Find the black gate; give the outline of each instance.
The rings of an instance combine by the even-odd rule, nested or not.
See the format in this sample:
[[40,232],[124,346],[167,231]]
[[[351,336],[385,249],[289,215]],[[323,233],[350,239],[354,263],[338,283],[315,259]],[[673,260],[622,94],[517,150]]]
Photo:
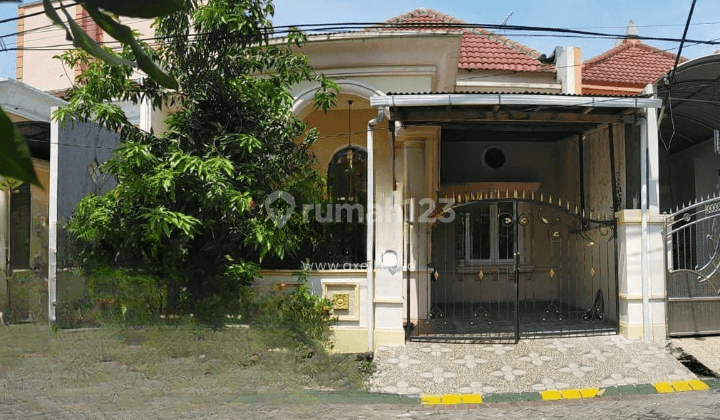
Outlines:
[[667,327],[669,336],[709,334],[720,334],[720,257],[720,197],[708,198],[678,210],[666,219],[666,253]]
[[410,338],[485,341],[496,340],[514,342],[523,337],[538,337],[556,335],[588,335],[617,332],[618,309],[615,224],[613,218],[584,217],[566,202],[541,196],[525,198],[509,193],[479,195],[454,206],[432,229],[432,271],[426,284],[428,300],[418,303],[418,320]]

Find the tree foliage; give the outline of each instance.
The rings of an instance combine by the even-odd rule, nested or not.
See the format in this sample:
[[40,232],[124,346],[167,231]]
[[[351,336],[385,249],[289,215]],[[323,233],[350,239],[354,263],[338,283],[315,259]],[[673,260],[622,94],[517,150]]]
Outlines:
[[[165,282],[174,311],[191,311],[210,321],[218,314],[237,314],[241,289],[251,283],[258,270],[258,263],[267,255],[283,257],[314,235],[313,226],[303,223],[301,213],[296,211],[285,226],[277,227],[263,207],[264,197],[279,189],[292,193],[298,206],[320,201],[325,190],[323,178],[315,170],[307,149],[318,136],[293,114],[290,87],[304,80],[321,82],[315,105],[326,110],[333,105],[338,86],[314,72],[307,58],[292,50],[306,41],[304,34],[294,31],[284,39],[271,39],[273,4],[266,0],[211,0],[201,3],[185,0],[182,10],[159,19],[156,26],[160,44],[156,58],[179,85],[179,92],[167,92],[154,80],[132,81],[132,67],[112,62],[93,61],[82,49],[64,53],[62,59],[70,66],[82,63],[88,68],[78,79],[67,106],[58,110],[54,117],[64,123],[74,120],[91,121],[121,134],[122,142],[102,169],[116,178],[117,186],[104,195],[90,195],[79,203],[69,229],[77,244],[79,262],[87,267],[115,266],[145,270]],[[161,134],[143,132],[131,124],[113,100],[148,101],[155,106],[177,109],[166,120],[167,129]],[[137,47],[126,46],[119,56],[129,61],[136,59]],[[149,55],[156,53],[142,46]]]

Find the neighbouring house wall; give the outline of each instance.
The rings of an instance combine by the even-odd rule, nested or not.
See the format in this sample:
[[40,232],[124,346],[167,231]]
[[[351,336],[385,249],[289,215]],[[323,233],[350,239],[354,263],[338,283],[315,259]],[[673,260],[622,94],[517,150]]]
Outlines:
[[[16,319],[21,319],[31,312],[36,319],[46,318],[46,299],[48,268],[48,205],[49,165],[47,161],[33,158],[34,169],[42,187],[30,186],[29,207],[25,208],[28,214],[21,215],[16,221],[15,215],[10,214],[10,210],[15,194],[10,192],[1,192],[5,198],[0,201],[0,216],[5,220],[0,225],[0,238],[3,242],[3,249],[0,253],[3,263],[0,269],[0,311],[9,311]],[[13,267],[9,256],[12,252],[12,245],[28,246],[27,261],[22,262],[18,267]],[[10,241],[10,231],[18,220],[29,222],[27,231],[22,231],[28,236],[15,244]]]
[[[61,61],[52,57],[63,53],[58,48],[72,49],[72,42],[66,40],[66,32],[53,24],[43,12],[43,6],[42,1],[19,7],[18,31],[22,33],[18,38],[18,47],[24,49],[18,51],[18,57],[16,67],[16,79],[36,88],[45,91],[63,90],[72,86],[76,74],[75,69],[65,67]],[[153,38],[154,30],[150,26],[154,20],[135,18],[122,18],[121,22],[140,34],[139,39]],[[78,24],[82,24],[91,18],[79,16],[81,7],[77,5],[65,6],[68,12]],[[105,45],[115,48],[120,46],[108,34],[102,34]],[[59,1],[53,1],[54,6],[59,6]],[[37,16],[28,16],[38,12]],[[147,42],[152,44],[151,39]]]
[[[30,15],[37,13],[39,15],[26,17],[18,20],[18,32],[27,31],[18,37],[18,47],[24,49],[19,51],[16,67],[16,79],[43,91],[47,91],[70,88],[74,79],[74,69],[64,67],[60,60],[53,59],[54,55],[62,53],[56,50],[59,46],[67,46],[68,50],[72,48],[72,43],[66,40],[66,32],[53,24],[43,12],[43,6],[42,1],[31,5],[19,7],[19,16]],[[75,17],[79,4],[66,7],[71,16]],[[53,46],[53,50],[32,50],[49,46]],[[54,4],[59,5],[59,1]]]
[[66,271],[72,268],[72,262],[64,226],[73,214],[75,206],[84,196],[91,194],[102,194],[115,186],[114,179],[102,173],[94,180],[90,173],[96,163],[100,165],[110,158],[113,150],[119,142],[119,136],[115,133],[104,130],[95,125],[76,122],[73,127],[69,121],[65,128],[61,128],[58,122],[52,122],[52,137],[50,175],[50,239],[49,249],[50,257],[50,282],[57,281],[57,307],[61,308],[74,299],[80,298],[83,289],[73,274]]

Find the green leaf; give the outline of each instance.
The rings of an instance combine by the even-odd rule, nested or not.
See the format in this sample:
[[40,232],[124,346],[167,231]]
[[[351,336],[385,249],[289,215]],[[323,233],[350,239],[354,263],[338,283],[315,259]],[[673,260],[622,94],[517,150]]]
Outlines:
[[63,8],[62,10],[66,17],[70,26],[74,38],[73,43],[75,46],[83,49],[92,55],[104,61],[118,65],[127,65],[132,66],[136,63],[129,61],[109,52],[103,48],[91,37],[73,20],[68,12]]
[[33,167],[31,155],[29,150],[23,139],[22,135],[16,126],[12,122],[7,114],[0,107],[0,175],[6,177],[10,177],[23,182],[27,182],[42,188],[41,184],[37,178]]
[[137,66],[147,74],[150,78],[166,88],[176,90],[179,88],[177,82],[173,77],[166,73],[149,57],[147,53],[136,39],[129,27],[118,22],[110,16],[93,7],[85,7],[89,14],[103,30],[115,39],[129,45],[133,52],[137,61]]
[[183,4],[183,0],[120,0],[85,0],[82,4],[97,8],[100,8],[117,15],[133,17],[150,18],[167,15],[182,10]]

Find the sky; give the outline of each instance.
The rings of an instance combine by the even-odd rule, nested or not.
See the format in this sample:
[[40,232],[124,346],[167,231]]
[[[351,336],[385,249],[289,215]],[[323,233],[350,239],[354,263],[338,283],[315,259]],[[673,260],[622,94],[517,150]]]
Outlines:
[[[353,22],[380,22],[421,7],[433,9],[472,24],[500,24],[510,14],[507,24],[518,25],[577,29],[623,36],[630,19],[637,25],[640,36],[681,38],[692,0],[506,0],[499,1],[465,0],[275,0],[276,12],[273,20],[276,25]],[[582,48],[583,61],[614,47],[614,40],[589,37],[530,34],[508,30],[496,32],[548,55],[552,54],[556,46],[577,46]],[[697,0],[687,39],[720,41],[720,0]],[[0,52],[0,77],[15,77],[15,51]],[[685,43],[682,54],[685,58],[696,58],[720,50],[720,45],[702,46]],[[0,36],[8,48],[16,47],[15,36],[7,36],[17,31],[17,21],[0,24]],[[17,3],[0,0],[0,21],[17,16]],[[665,42],[646,40],[647,44],[676,53],[680,42]]]

